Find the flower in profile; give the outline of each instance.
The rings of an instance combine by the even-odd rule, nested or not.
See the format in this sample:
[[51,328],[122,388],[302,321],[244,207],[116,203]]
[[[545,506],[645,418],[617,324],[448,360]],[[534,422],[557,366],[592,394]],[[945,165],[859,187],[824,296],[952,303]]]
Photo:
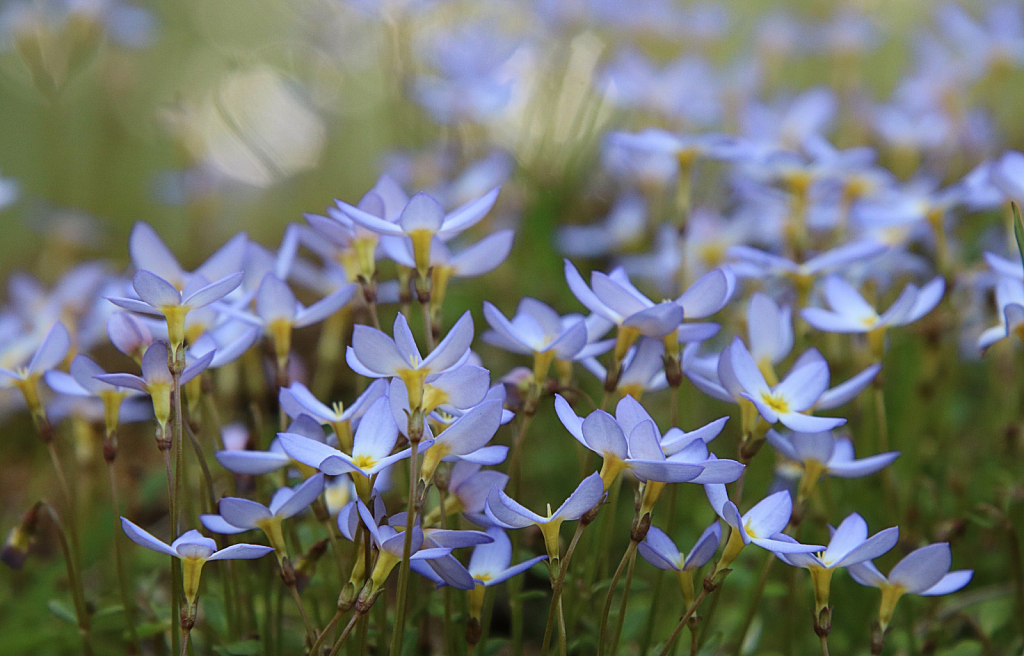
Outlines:
[[865,239],[847,243],[812,257],[801,263],[745,245],[734,245],[728,249],[727,254],[730,260],[729,266],[739,277],[750,278],[785,277],[793,281],[802,296],[806,295],[818,277],[859,262],[869,261],[887,250],[887,246],[871,239]]
[[[459,417],[436,436],[431,446],[423,451],[423,458],[420,473],[420,480],[425,484],[432,480],[435,470],[442,460],[460,459],[464,457],[472,461],[474,453],[484,448],[493,437],[501,425],[502,403],[497,400],[490,400],[482,403]],[[487,462],[483,464],[494,464]]]
[[31,358],[25,365],[14,368],[0,368],[0,383],[5,387],[14,385],[18,387],[37,426],[46,425],[46,415],[39,398],[38,381],[48,371],[58,366],[66,357],[71,345],[70,335],[62,323],[58,322],[53,325],[39,344]]
[[[978,338],[978,348],[983,351],[999,341],[1015,333],[1024,341],[1024,285],[1018,277],[1002,276],[997,282],[995,288],[995,299],[998,312],[999,324],[987,329]],[[1017,271],[1021,270],[1021,266],[1016,266]]]
[[[345,204],[336,200],[338,207],[327,208],[328,217],[312,214],[304,215],[312,228],[338,250],[336,260],[344,267],[347,278],[352,281],[362,280],[371,281],[376,270],[376,250],[381,238],[381,233],[367,228],[351,219],[340,207]],[[371,190],[364,195],[358,204],[357,209],[387,222],[394,223],[398,220],[402,209],[408,202],[408,197],[397,181],[384,174]]]
[[342,450],[351,451],[352,430],[373,403],[387,393],[388,385],[385,380],[374,380],[347,409],[342,402],[335,402],[329,407],[318,399],[306,386],[299,382],[293,382],[290,386],[280,389],[279,400],[281,410],[294,419],[305,414],[321,423],[330,425],[334,430]]
[[587,347],[589,334],[585,320],[581,317],[575,322],[566,325],[558,314],[546,304],[531,298],[522,298],[515,314],[510,321],[490,302],[484,301],[483,312],[492,329],[482,335],[485,342],[511,352],[534,356],[534,376],[538,384],[547,378],[549,368],[553,361],[571,361]]
[[178,558],[182,561],[183,590],[189,606],[189,613],[194,617],[197,602],[201,571],[206,562],[211,561],[234,559],[254,559],[259,558],[275,550],[271,547],[248,544],[237,544],[218,550],[215,541],[205,537],[195,530],[190,530],[180,536],[169,545],[156,538],[127,519],[122,516],[121,521],[124,533],[135,543],[159,553]]
[[[514,238],[514,231],[510,229],[498,231],[483,238],[475,244],[466,247],[454,254],[444,241],[435,236],[431,245],[430,258],[431,283],[430,288],[430,306],[437,319],[444,301],[449,281],[453,278],[469,278],[484,275],[501,265],[511,252]],[[395,262],[410,269],[416,269],[415,254],[410,243],[402,238],[387,237],[381,240],[382,250]]]
[[132,285],[139,298],[115,297],[106,297],[109,301],[122,308],[139,313],[164,316],[167,322],[168,335],[172,353],[176,358],[184,343],[186,335],[185,329],[187,316],[190,311],[202,308],[223,298],[242,283],[242,273],[233,273],[212,283],[198,275],[190,277],[181,291],[165,279],[145,269],[137,272],[133,278]]
[[973,570],[950,571],[952,559],[949,543],[936,543],[917,549],[906,556],[894,566],[886,578],[870,560],[849,566],[848,570],[852,578],[862,585],[881,588],[882,596],[879,617],[879,623],[883,631],[888,627],[897,603],[905,593],[923,596],[939,596],[956,592],[968,584],[973,576]]
[[200,516],[200,521],[206,529],[215,533],[231,535],[259,528],[265,533],[279,560],[283,560],[288,554],[281,525],[283,521],[297,514],[306,508],[320,495],[324,488],[324,474],[316,474],[295,488],[282,487],[274,495],[269,506],[242,498],[230,497],[221,498],[218,505],[219,515],[204,514]]
[[802,316],[812,326],[825,332],[846,333],[868,333],[875,357],[881,360],[884,349],[884,339],[887,328],[894,326],[904,326],[916,321],[933,310],[942,298],[945,288],[945,282],[941,275],[920,288],[911,283],[907,284],[898,297],[881,316],[875,310],[851,284],[837,276],[830,276],[824,281],[822,292],[831,310],[811,307],[802,310]]
[[705,488],[708,499],[716,513],[733,529],[731,533],[721,558],[716,566],[717,573],[731,565],[744,546],[752,543],[776,554],[789,553],[810,553],[824,550],[825,546],[799,544],[791,540],[782,533],[790,522],[793,507],[790,493],[784,490],[773,494],[760,501],[742,516],[734,503],[729,501],[725,486],[720,484],[708,484]]
[[[634,287],[622,269],[617,269],[608,274],[597,271],[591,272],[591,286],[587,285],[573,264],[565,260],[565,274],[568,285],[578,300],[591,311],[618,326],[619,330],[614,353],[616,362],[621,362],[628,348],[641,335],[666,339],[666,348],[676,353],[679,341],[691,341],[683,333],[676,334],[684,318],[697,319],[712,315],[724,307],[735,290],[735,278],[729,270],[717,269],[705,275],[676,299],[655,303]],[[705,339],[707,330],[700,324],[688,324],[687,329],[691,328],[699,333],[698,339]]]
[[421,192],[409,199],[396,222],[391,222],[343,202],[337,202],[340,209],[353,221],[363,227],[384,236],[403,237],[411,241],[416,269],[422,278],[426,280],[431,258],[431,243],[436,235],[442,242],[451,239],[480,221],[492,209],[501,187],[494,189],[482,197],[467,203],[446,214],[442,205],[428,194]]
[[[832,577],[836,569],[843,567],[849,567],[875,558],[889,551],[897,543],[899,536],[899,529],[894,527],[883,530],[870,537],[866,521],[858,513],[852,513],[833,531],[827,548],[819,554],[807,553],[778,553],[778,557],[791,566],[807,568],[810,572],[815,591],[816,607],[815,614],[816,624],[828,625],[826,618],[822,618],[822,613],[829,605],[830,586]],[[798,544],[795,540],[783,534],[778,539]]]
[[641,556],[649,563],[658,569],[675,572],[687,607],[691,606],[694,600],[694,589],[692,571],[698,569],[707,563],[715,554],[721,539],[721,526],[716,520],[705,529],[694,545],[689,554],[682,554],[669,536],[662,530],[654,526],[650,527],[646,536],[637,548]]
[[[164,342],[154,342],[146,351],[141,362],[142,376],[124,373],[99,374],[94,377],[99,381],[118,387],[132,389],[150,395],[153,405],[155,418],[164,433],[170,418],[172,408],[171,401],[173,378],[168,367],[168,347]],[[204,371],[213,359],[215,353],[211,352],[185,367],[180,376],[180,384],[184,385]]]
[[604,497],[605,491],[601,476],[598,472],[594,472],[580,483],[576,489],[559,508],[552,512],[549,503],[546,516],[539,515],[527,509],[496,487],[489,492],[484,509],[486,515],[495,525],[508,529],[537,526],[542,533],[550,563],[558,563],[560,555],[558,540],[560,526],[564,522],[578,519],[596,505]]
[[[630,347],[623,358],[619,374],[615,384],[615,390],[624,397],[629,396],[639,400],[645,393],[665,389],[669,385],[665,370],[665,349],[663,340],[642,336],[635,345]],[[608,371],[594,356],[582,360],[582,365],[600,381],[607,381]]]
[[[800,358],[782,381],[772,386],[768,384],[764,375],[738,336],[730,346],[729,357],[732,377],[742,390],[741,396],[753,403],[761,416],[769,424],[782,423],[793,430],[808,432],[829,430],[847,422],[842,418],[815,417],[807,414],[819,401],[829,385],[829,368],[823,358]],[[720,367],[719,378],[723,374]]]
[[[556,395],[556,410],[564,426],[583,446],[601,456],[603,461],[600,473],[606,492],[622,471],[629,470],[640,479],[666,483],[695,481],[705,470],[702,465],[667,461],[660,445],[660,433],[651,418],[639,419],[631,404],[624,397],[616,410],[630,431],[627,437],[622,425],[610,414],[599,409],[582,419],[575,414],[562,396]],[[639,412],[646,415],[642,408]]]
[[291,347],[293,329],[309,326],[319,322],[336,312],[351,300],[357,287],[352,284],[345,284],[332,293],[307,307],[298,302],[288,284],[273,273],[266,273],[256,292],[256,321],[272,340],[280,371],[285,371]]
[[[379,552],[368,582],[359,595],[357,610],[369,608],[383,590],[387,579],[394,567],[402,561],[404,553],[405,533],[388,524],[378,525],[376,518],[361,500],[357,500],[356,505],[359,515],[370,534],[372,541]],[[424,531],[416,524],[412,529],[411,542],[409,553],[410,560],[427,560],[441,558],[450,554],[453,548],[445,547],[425,547],[424,542]]]
[[201,265],[191,272],[185,271],[171,251],[153,228],[149,224],[140,221],[135,224],[129,238],[129,253],[136,271],[147,270],[178,288],[183,289],[190,278],[198,276],[206,280],[219,280],[243,270],[247,247],[249,243],[247,236],[243,233],[236,234],[222,246]]
[[136,390],[106,383],[96,378],[107,373],[88,356],[78,354],[71,362],[68,373],[56,370],[47,371],[44,377],[48,386],[56,392],[72,396],[97,398],[103,402],[105,422],[108,433],[118,426],[120,407],[125,398],[138,393]]
[[469,354],[474,331],[472,318],[468,310],[456,323],[445,337],[425,358],[421,355],[404,315],[400,313],[395,318],[392,338],[380,331],[364,325],[356,325],[353,330],[352,345],[347,347],[346,359],[351,368],[361,375],[373,378],[399,377],[407,386],[409,406],[414,412],[423,408],[425,379],[430,375],[443,373],[462,365]]
[[[225,449],[215,452],[215,458],[223,467],[234,474],[245,475],[267,474],[291,466],[296,466],[305,477],[315,475],[317,468],[292,460],[281,446],[279,437],[273,440],[266,451],[258,451],[245,449],[249,438],[247,431],[227,430],[234,427],[230,425],[225,427],[223,434]],[[306,415],[300,415],[286,428],[289,434],[322,443],[326,442],[326,436],[318,421]]]
[[883,469],[900,456],[900,452],[893,451],[855,460],[853,443],[847,438],[835,438],[831,432],[807,433],[794,432],[786,435],[770,429],[766,435],[767,441],[784,457],[800,465],[803,470],[803,475],[798,495],[801,500],[810,496],[822,476],[827,475],[842,478],[858,478],[870,475]]
[[[449,473],[448,490],[443,510],[448,515],[460,513],[480,516],[484,511],[487,496],[492,488],[504,490],[509,480],[508,475],[496,470],[483,470],[482,465],[464,460],[460,460],[453,464]],[[441,507],[429,512],[425,520],[429,524],[436,524],[440,517]]]
[[144,353],[153,342],[153,336],[149,326],[134,315],[127,312],[117,311],[110,315],[107,321],[107,330],[110,341],[120,352],[131,357],[140,365]]

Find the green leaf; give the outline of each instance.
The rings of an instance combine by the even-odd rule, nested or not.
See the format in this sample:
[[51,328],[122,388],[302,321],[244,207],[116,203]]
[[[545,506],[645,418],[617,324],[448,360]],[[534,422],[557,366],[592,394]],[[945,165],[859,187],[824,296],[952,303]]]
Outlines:
[[227,645],[213,647],[214,651],[222,656],[260,656],[263,652],[263,647],[260,641],[256,640],[245,640]]
[[53,599],[47,602],[48,609],[57,617],[63,619],[72,624],[77,624],[77,619],[74,610],[72,606],[64,602]]
[[1011,208],[1013,215],[1013,219],[1014,233],[1017,244],[1018,250],[1021,255],[1022,261],[1022,266],[1024,266],[1024,223],[1021,216],[1020,210],[1016,202],[1011,201]]
[[147,622],[141,623],[136,626],[136,633],[141,638],[146,638],[158,635],[164,633],[170,629],[170,621],[164,621],[162,622]]
[[517,595],[517,600],[523,601],[533,599],[543,599],[547,597],[549,593],[544,590],[531,590],[525,591]]

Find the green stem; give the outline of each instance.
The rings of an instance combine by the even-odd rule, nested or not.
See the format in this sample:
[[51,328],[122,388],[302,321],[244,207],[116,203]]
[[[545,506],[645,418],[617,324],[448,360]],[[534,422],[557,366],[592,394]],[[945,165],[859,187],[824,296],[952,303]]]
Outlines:
[[403,556],[400,566],[395,624],[390,650],[391,656],[401,656],[403,643],[406,617],[406,606],[408,594],[409,571],[412,531],[414,521],[417,492],[417,468],[418,440],[411,441],[411,452],[409,470],[409,491],[403,550]]
[[630,548],[630,553],[626,579],[623,595],[620,604],[620,608],[615,631],[612,642],[612,648],[611,652],[612,656],[616,656],[623,625],[631,587],[637,551],[637,542],[631,541]]
[[698,595],[690,606],[680,619],[669,639],[658,656],[668,656],[675,641],[683,628],[707,595],[708,591],[706,587],[703,587]]
[[336,656],[344,642],[362,615],[361,613],[356,612],[351,619],[330,652],[330,656]]
[[79,630],[83,644],[82,648],[84,656],[91,656],[92,652],[91,641],[91,625],[81,580],[73,563],[71,550],[62,524],[58,515],[49,503],[43,501],[43,505],[57,529],[57,534],[65,559]]
[[602,656],[605,652],[607,625],[615,589],[623,571],[626,567],[636,549],[637,543],[631,540],[631,541],[612,577],[601,615],[599,632],[598,655]]
[[120,506],[114,469],[112,460],[107,462],[115,527],[114,534],[114,549],[119,589],[131,641],[141,653],[141,646],[136,629],[135,606],[129,591],[122,550],[122,538],[123,532],[120,525]]
[[201,469],[207,494],[208,513],[216,513],[217,505],[214,489],[213,479],[201,446],[191,428],[186,425],[185,430],[188,435]]
[[310,656],[319,656],[319,652],[327,636],[343,615],[343,610],[338,609],[335,614],[322,631],[312,645],[309,652]]
[[561,594],[563,589],[564,581],[569,565],[583,531],[587,525],[579,521],[565,556],[562,560],[557,577],[553,584],[553,592],[541,652],[542,656],[546,656],[556,613],[556,606],[561,603]]
[[[174,452],[174,484],[171,493],[171,540],[176,540],[180,533],[180,492],[182,481],[182,442],[183,438],[180,377],[183,370],[183,362],[177,361],[176,356],[170,365],[173,386],[174,428],[172,435],[172,448]],[[181,642],[180,633],[173,628],[180,623],[181,599],[181,588],[180,563],[177,558],[172,558],[172,577],[175,584],[172,590],[172,616],[171,620],[172,634],[172,651],[177,651]]]

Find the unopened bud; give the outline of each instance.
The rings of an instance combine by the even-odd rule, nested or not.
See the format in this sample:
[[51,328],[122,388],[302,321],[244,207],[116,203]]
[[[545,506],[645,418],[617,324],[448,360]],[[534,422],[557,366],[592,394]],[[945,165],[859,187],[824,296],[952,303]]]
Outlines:
[[471,617],[467,624],[465,635],[466,642],[470,645],[474,645],[478,644],[482,636],[482,628],[478,619]]
[[828,637],[831,631],[831,627],[832,607],[830,606],[821,609],[820,613],[815,618],[815,632],[818,636],[823,638]]
[[38,503],[24,514],[19,525],[11,529],[0,552],[0,560],[11,568],[16,570],[22,567],[30,552],[34,542],[40,504]]
[[666,379],[671,389],[676,389],[681,386],[683,375],[678,357],[675,357],[667,355],[663,357]]
[[632,541],[638,543],[644,540],[651,526],[651,513],[644,513],[644,515],[636,520],[634,522],[631,528],[630,536]]
[[703,588],[707,593],[711,593],[720,586],[726,577],[732,570],[727,568],[713,571],[703,580]]
[[104,460],[109,464],[115,461],[118,449],[116,439],[104,439],[102,447]]

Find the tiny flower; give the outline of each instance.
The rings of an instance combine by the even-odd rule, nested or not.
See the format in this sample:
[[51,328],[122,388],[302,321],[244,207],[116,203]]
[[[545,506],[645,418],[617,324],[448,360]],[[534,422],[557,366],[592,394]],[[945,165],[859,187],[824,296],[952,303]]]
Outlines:
[[0,368],[0,383],[5,387],[14,384],[21,391],[27,406],[37,424],[46,422],[45,412],[40,402],[38,391],[38,380],[48,371],[58,366],[66,357],[71,345],[70,335],[62,323],[57,322],[49,330],[26,365],[14,369]]
[[92,397],[102,400],[104,407],[105,421],[108,432],[117,427],[121,403],[127,397],[137,393],[137,390],[123,388],[100,381],[95,376],[107,374],[102,368],[87,356],[78,355],[72,360],[68,373],[55,370],[46,372],[45,377],[48,386],[56,392],[73,396]]
[[572,263],[565,260],[565,276],[571,290],[580,302],[590,310],[619,327],[619,333],[615,349],[615,360],[620,363],[629,346],[641,335],[666,339],[666,348],[677,349],[679,340],[667,337],[678,329],[684,318],[694,319],[707,317],[719,311],[730,299],[735,289],[735,278],[729,270],[717,269],[705,275],[674,301],[667,300],[656,304],[634,287],[622,269],[617,269],[608,274],[597,271],[592,272],[590,287],[586,284]]
[[537,563],[544,560],[548,557],[544,555],[534,557],[514,566],[510,566],[512,555],[512,547],[511,542],[504,530],[498,527],[489,527],[486,532],[493,541],[475,547],[467,568],[470,574],[478,584],[487,587],[497,585],[525,571]]
[[769,425],[779,422],[794,430],[809,432],[832,429],[847,422],[844,418],[815,417],[804,413],[818,403],[829,384],[829,368],[823,358],[800,358],[789,373],[778,385],[770,386],[748,350],[739,338],[735,338],[730,348],[729,355],[732,376],[742,391],[741,396],[752,402],[760,414]]
[[[514,230],[507,229],[496,232],[454,254],[442,240],[435,236],[430,247],[431,292],[430,303],[432,310],[437,314],[443,304],[449,281],[453,278],[469,278],[484,275],[501,265],[509,255],[513,244]],[[381,242],[382,250],[395,262],[410,269],[416,269],[415,255],[412,244],[402,238],[386,237]]]
[[234,273],[242,271],[248,240],[244,233],[237,234],[221,247],[201,265],[191,272],[186,272],[180,265],[174,255],[152,227],[144,222],[137,222],[133,228],[129,240],[129,251],[135,270],[148,270],[181,290],[191,278],[197,276],[207,280],[220,280]]
[[163,315],[166,320],[172,353],[177,354],[185,341],[186,318],[189,312],[203,307],[221,299],[238,287],[242,281],[242,273],[234,273],[212,283],[200,276],[193,276],[185,283],[184,291],[179,291],[172,283],[149,271],[144,269],[137,272],[133,278],[133,287],[139,298],[107,297],[109,301],[125,309],[145,314]]
[[[684,372],[697,388],[712,397],[727,402],[738,403],[742,406],[748,402],[743,395],[745,391],[733,372],[731,351],[737,340],[729,345],[718,355],[703,356],[698,353],[699,345],[693,344],[688,346],[683,355]],[[881,367],[877,362],[842,383],[823,392],[813,406],[814,409],[826,410],[841,406],[853,399],[874,379]],[[793,365],[792,370],[814,362],[825,362],[823,357],[816,349],[809,349],[802,354]],[[769,374],[775,383],[775,373],[773,368],[759,367],[767,382]],[[756,408],[751,403],[752,412],[756,412]]]
[[[807,553],[778,553],[778,557],[791,566],[806,568],[810,571],[815,591],[816,607],[816,619],[828,607],[831,579],[835,570],[841,567],[849,567],[875,558],[889,551],[899,539],[899,529],[894,527],[883,530],[869,538],[867,522],[858,513],[852,513],[833,531],[829,544],[825,550],[819,554]],[[798,544],[791,537],[783,535],[779,539]]]
[[424,382],[428,375],[442,373],[460,366],[468,356],[473,336],[473,324],[471,314],[467,311],[426,358],[422,357],[404,316],[400,313],[396,316],[392,339],[382,332],[364,325],[356,325],[353,330],[352,345],[347,348],[346,361],[359,374],[373,378],[398,377],[405,383],[408,390],[409,407],[415,410],[422,410]]
[[721,558],[716,567],[717,572],[729,567],[745,545],[752,543],[776,554],[787,553],[808,553],[825,550],[823,545],[805,545],[793,542],[780,536],[789,523],[792,515],[792,500],[789,492],[784,490],[771,495],[756,504],[745,514],[741,516],[735,504],[728,500],[728,496],[724,485],[716,484],[705,485],[705,490],[713,509],[733,529]]
[[945,288],[945,282],[941,275],[920,288],[911,283],[907,285],[889,308],[880,316],[874,309],[852,285],[839,276],[831,276],[824,281],[822,292],[831,310],[820,308],[805,308],[801,314],[810,325],[825,332],[848,333],[868,333],[876,357],[881,358],[885,332],[890,326],[904,326],[916,321],[933,310],[942,298]]
[[525,508],[496,487],[491,489],[485,505],[485,513],[489,519],[497,525],[506,528],[525,528],[532,525],[537,526],[543,534],[546,548],[551,563],[557,563],[559,558],[558,533],[562,522],[578,519],[597,504],[603,498],[605,491],[600,474],[595,472],[583,480],[576,489],[556,511],[552,512],[549,503],[547,516],[541,516]]
[[830,432],[810,433],[793,432],[787,436],[770,429],[766,436],[767,441],[786,458],[801,465],[804,472],[798,496],[803,499],[809,496],[822,476],[827,475],[843,478],[858,478],[870,475],[883,469],[900,456],[900,452],[894,451],[858,459],[854,459],[854,449],[851,441],[846,438],[835,438]]
[[630,429],[628,439],[621,424],[606,411],[596,410],[584,419],[578,418],[561,395],[555,395],[556,410],[564,426],[585,447],[601,456],[604,462],[600,473],[606,492],[622,470],[629,470],[640,479],[666,483],[686,482],[696,480],[703,472],[703,466],[686,463],[668,462],[661,448],[659,431],[651,418],[629,421],[647,414],[643,409],[635,410],[631,403],[637,403],[630,397],[625,397],[618,406],[617,414],[628,420],[623,421]]
[[904,594],[913,594],[923,596],[940,596],[958,591],[969,583],[973,575],[973,570],[959,570],[950,572],[952,558],[949,543],[937,543],[917,549],[906,556],[892,568],[888,577],[884,576],[870,560],[849,566],[848,570],[852,578],[862,585],[881,588],[882,592],[879,621],[883,631],[888,627],[897,603]]
[[[286,454],[294,460],[332,476],[353,472],[358,472],[362,476],[354,477],[354,481],[364,499],[369,497],[369,478],[398,461],[410,457],[412,448],[392,454],[398,435],[398,428],[393,419],[387,398],[381,398],[374,402],[362,419],[355,433],[351,455],[322,443],[303,436],[290,433],[279,433],[278,438]],[[429,448],[431,441],[424,441],[423,448]]]
[[588,332],[586,323],[582,318],[568,326],[564,325],[559,315],[546,304],[531,298],[524,298],[519,303],[516,314],[510,322],[492,303],[484,302],[484,315],[492,329],[483,334],[484,341],[514,353],[532,355],[534,359],[534,374],[538,384],[546,379],[550,365],[555,360],[572,361],[588,345]]
[[[486,588],[500,584],[527,570],[537,563],[547,559],[546,554],[529,559],[514,566],[510,566],[512,555],[512,544],[505,531],[501,527],[492,526],[485,532],[491,541],[478,544],[474,549],[468,567],[464,567],[451,556],[430,562],[429,568],[417,563],[411,563],[411,567],[419,573],[440,585],[449,585],[470,591],[469,599],[472,617],[480,617]],[[447,560],[449,567],[443,569],[435,566]],[[464,578],[472,582],[470,586],[460,585]]]
[[[452,465],[449,475],[448,494],[445,499],[444,512],[448,515],[463,513],[478,515],[484,512],[487,496],[492,488],[505,489],[509,479],[508,475],[495,470],[482,470],[481,465],[464,460],[460,460]],[[429,514],[425,521],[432,524],[437,522],[440,516],[441,509],[437,508]]]
[[502,405],[500,401],[492,400],[480,404],[457,419],[435,437],[432,445],[423,452],[423,459],[420,472],[420,479],[424,484],[432,480],[435,470],[442,460],[470,456],[486,446],[501,425]]
[[736,245],[729,248],[727,253],[731,261],[730,266],[737,276],[746,278],[787,277],[794,281],[798,290],[804,294],[809,291],[815,279],[829,272],[844,268],[854,263],[868,261],[886,251],[888,247],[873,240],[866,239],[848,243],[810,258],[801,264],[785,258],[745,245]]
[[[616,381],[616,391],[623,395],[639,399],[647,392],[657,391],[668,387],[668,381],[665,371],[665,349],[664,342],[658,339],[642,336],[635,345],[629,348],[622,360],[620,373]],[[583,366],[602,382],[607,380],[607,370],[595,357],[583,360]]]
[[[168,350],[165,342],[154,342],[146,351],[142,360],[142,377],[126,373],[102,374],[94,376],[98,381],[118,387],[133,389],[150,395],[154,409],[154,414],[159,425],[165,429],[170,420],[171,408],[171,396],[173,385],[173,378],[168,368]],[[215,353],[211,352],[185,367],[180,376],[180,384],[184,385],[204,371],[213,359]]]
[[716,520],[704,530],[689,554],[682,554],[670,537],[659,528],[651,526],[645,538],[637,547],[640,554],[645,560],[658,569],[676,572],[686,606],[692,605],[694,598],[694,590],[692,571],[705,565],[715,554],[721,539],[721,526]]
[[357,287],[352,284],[345,284],[332,293],[308,307],[304,307],[295,297],[289,285],[273,273],[266,273],[256,292],[256,317],[267,335],[272,339],[279,366],[282,370],[287,367],[287,361],[291,348],[292,330],[312,325],[321,321],[339,310],[350,301]]
[[411,241],[414,254],[415,265],[421,276],[425,279],[430,265],[431,243],[435,235],[443,242],[456,236],[481,220],[492,209],[501,188],[495,188],[483,197],[467,203],[447,215],[442,205],[428,194],[421,192],[410,198],[397,221],[393,223],[360,209],[339,201],[338,206],[354,222],[369,230],[380,234],[404,237]]
[[[402,559],[404,554],[405,533],[399,531],[387,524],[379,526],[375,517],[361,500],[357,500],[356,504],[360,518],[369,531],[373,542],[378,550],[378,556],[369,580],[368,586],[360,594],[360,599],[367,608],[379,596],[390,573]],[[444,547],[424,547],[424,531],[418,526],[413,526],[409,556],[410,560],[427,560],[444,557],[450,554],[453,549]]]
[[247,499],[232,497],[223,497],[218,503],[219,515],[201,515],[200,520],[206,529],[215,533],[231,535],[259,528],[263,531],[280,559],[286,556],[287,552],[281,525],[282,521],[297,514],[306,508],[318,497],[324,488],[324,475],[316,474],[305,481],[296,488],[282,487],[274,494],[269,507]]
[[122,516],[121,521],[124,532],[132,541],[139,545],[160,553],[178,558],[182,561],[183,590],[189,605],[190,614],[194,615],[197,602],[201,571],[205,563],[209,561],[236,559],[254,559],[259,558],[273,551],[272,547],[247,544],[237,544],[218,550],[215,541],[205,537],[195,530],[188,531],[176,539],[169,546]]

